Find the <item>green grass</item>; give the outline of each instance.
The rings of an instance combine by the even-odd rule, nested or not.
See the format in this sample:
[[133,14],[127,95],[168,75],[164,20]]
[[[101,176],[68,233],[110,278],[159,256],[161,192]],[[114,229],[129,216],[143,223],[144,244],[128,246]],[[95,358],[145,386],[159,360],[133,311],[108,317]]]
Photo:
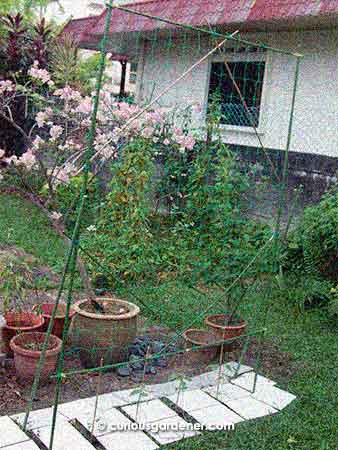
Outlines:
[[63,241],[51,227],[49,220],[42,212],[39,208],[28,201],[13,195],[0,194],[0,244],[15,246],[35,256],[41,264],[49,266],[58,273],[62,269],[64,262],[64,258],[66,249]]
[[[259,288],[243,306],[241,313],[250,322],[256,316],[256,327],[260,329],[260,314],[254,310],[259,301],[271,302],[272,306],[269,312],[266,339],[277,345],[280,350],[291,353],[296,369],[289,381],[274,377],[279,386],[296,395],[297,399],[278,415],[239,424],[232,432],[203,433],[200,437],[185,440],[165,448],[179,450],[293,450],[320,450],[337,448],[335,431],[336,421],[335,371],[337,366],[336,337],[332,320],[321,310],[309,310],[302,314],[291,304],[286,304],[284,298],[280,298],[277,292],[271,292],[271,298],[264,297],[264,289]],[[197,326],[203,325],[203,320],[198,315],[214,301],[218,301],[211,311],[221,311],[222,293],[216,291],[205,296],[197,294],[194,290],[175,282],[160,285],[125,289],[119,293],[138,303],[141,299],[146,306],[143,310],[145,315],[158,316],[160,321],[179,331],[190,325],[194,320]]]
[[[309,310],[301,314],[277,292],[267,292],[265,288],[260,287],[250,295],[241,310],[241,314],[252,323],[253,318],[257,319],[254,327],[260,328],[262,324],[257,306],[271,304],[267,326],[267,339],[278,345],[280,350],[290,352],[298,368],[288,381],[282,378],[275,378],[279,386],[296,395],[297,399],[283,411],[274,416],[238,424],[235,431],[227,432],[204,433],[198,437],[184,440],[167,448],[178,450],[330,450],[336,448],[336,406],[335,399],[336,339],[334,324],[322,310]],[[199,294],[191,288],[178,282],[166,282],[155,286],[141,286],[127,287],[119,291],[120,295],[140,305],[145,316],[180,331],[186,327],[203,325],[202,313],[210,306],[211,311],[221,311],[225,296],[219,291],[211,291],[207,296]],[[55,270],[60,270],[63,264],[65,248],[63,242],[51,229],[47,220],[35,206],[14,196],[0,195],[0,242],[17,246],[36,256],[42,263],[50,265]]]

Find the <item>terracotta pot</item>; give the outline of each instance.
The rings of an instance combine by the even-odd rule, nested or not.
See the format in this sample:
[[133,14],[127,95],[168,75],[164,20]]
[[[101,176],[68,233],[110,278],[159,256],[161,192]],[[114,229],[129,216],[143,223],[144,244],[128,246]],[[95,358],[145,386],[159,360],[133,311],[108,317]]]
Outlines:
[[208,347],[194,350],[190,352],[186,353],[188,361],[193,364],[200,363],[208,364],[217,357],[218,348],[217,339],[215,335],[210,331],[201,329],[189,329],[182,334],[186,344],[186,348],[191,348],[197,346],[203,346],[210,345],[214,343],[216,345]]
[[[215,335],[218,340],[221,341],[234,338],[242,335],[245,331],[247,324],[244,320],[241,320],[239,324],[235,325],[223,325],[226,321],[228,316],[225,314],[215,314],[215,315],[206,316],[205,323],[212,331]],[[235,343],[231,343],[227,344],[224,344],[224,351],[232,351],[234,347]]]
[[[33,332],[27,332],[13,337],[10,343],[10,346],[14,354],[14,362],[17,376],[21,383],[32,383],[34,380],[36,369],[39,363],[41,352],[41,350],[29,349],[25,347],[26,345],[43,344],[47,333]],[[44,384],[48,381],[50,376],[55,372],[58,356],[61,350],[62,342],[57,336],[50,335],[49,342],[49,349],[46,351],[45,360],[41,370],[40,380],[40,384]]]
[[135,339],[137,332],[137,319],[140,311],[139,307],[129,302],[112,298],[102,298],[96,298],[96,302],[103,306],[106,312],[105,314],[94,312],[89,300],[81,300],[74,305],[74,309],[76,313],[72,325],[72,339],[73,345],[78,348],[81,362],[85,368],[98,367],[102,358],[105,365],[126,361],[128,348]]
[[[60,338],[62,338],[65,320],[66,314],[66,304],[62,303],[58,305],[58,306],[52,329],[52,334]],[[37,311],[40,307],[43,318],[45,321],[42,331],[46,332],[48,328],[52,314],[55,305],[50,303],[46,303],[42,304],[34,305],[33,310]],[[71,308],[69,313],[69,317],[70,321],[71,321],[76,312]],[[71,324],[69,321],[69,325]]]
[[9,312],[4,314],[6,325],[1,329],[2,334],[3,350],[9,357],[13,357],[13,353],[10,347],[10,342],[12,338],[18,334],[34,331],[42,331],[44,323],[44,319],[42,316],[32,312],[25,311],[21,312]]

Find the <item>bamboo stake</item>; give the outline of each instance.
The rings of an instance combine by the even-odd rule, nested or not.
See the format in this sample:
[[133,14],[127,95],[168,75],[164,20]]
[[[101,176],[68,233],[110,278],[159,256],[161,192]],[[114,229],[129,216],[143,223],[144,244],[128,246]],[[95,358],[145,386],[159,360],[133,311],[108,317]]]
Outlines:
[[[93,434],[94,436],[95,424],[97,413],[98,403],[98,399],[101,388],[101,384],[103,371],[101,370],[100,370],[98,378],[97,386],[96,390],[96,394],[94,412],[92,424],[91,429],[92,436]],[[104,367],[103,360],[104,362],[103,358],[101,358],[100,363],[100,368]]]

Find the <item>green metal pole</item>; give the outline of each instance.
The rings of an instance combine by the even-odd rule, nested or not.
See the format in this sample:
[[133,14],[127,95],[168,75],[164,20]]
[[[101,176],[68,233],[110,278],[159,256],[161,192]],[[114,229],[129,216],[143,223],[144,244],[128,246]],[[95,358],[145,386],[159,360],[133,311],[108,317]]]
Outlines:
[[55,392],[52,427],[49,446],[49,450],[53,449],[57,412],[62,380],[62,373],[64,364],[65,346],[68,334],[69,315],[72,299],[72,295],[74,280],[74,276],[76,268],[76,262],[79,244],[81,220],[86,200],[86,195],[88,184],[90,168],[91,166],[90,159],[93,153],[96,130],[97,117],[100,100],[100,91],[101,91],[106,58],[108,38],[112,12],[112,4],[108,6],[108,13],[106,17],[104,36],[101,42],[101,56],[99,69],[96,82],[96,91],[91,119],[91,126],[87,136],[87,149],[85,158],[84,177],[81,193],[76,223],[73,232],[73,245],[71,275],[67,301],[66,318],[62,341],[62,348],[58,364],[57,375],[57,382]]
[[277,212],[277,216],[275,230],[275,269],[277,270],[279,266],[280,252],[280,235],[282,216],[283,210],[283,206],[285,206],[286,196],[286,190],[288,170],[289,154],[291,144],[293,127],[294,121],[294,115],[296,99],[297,90],[299,78],[299,74],[301,57],[297,56],[293,89],[292,98],[290,116],[288,128],[288,133],[286,146],[285,151],[283,168],[282,175],[282,180],[280,190],[279,203]]
[[70,266],[71,274],[68,296],[67,295],[66,314],[65,321],[62,338],[62,346],[60,356],[58,361],[57,370],[57,376],[55,392],[54,400],[54,404],[51,428],[51,433],[50,438],[49,449],[52,450],[53,446],[54,438],[55,434],[56,420],[58,404],[61,389],[62,379],[61,373],[62,374],[64,363],[65,349],[65,345],[68,336],[69,320],[70,307],[72,300],[72,294],[74,282],[74,278],[76,267],[76,263],[78,251],[78,242],[76,242],[72,256],[71,267]]
[[59,288],[55,304],[47,331],[40,357],[36,371],[34,381],[32,387],[30,399],[27,405],[25,419],[24,418],[23,428],[24,432],[26,430],[30,412],[31,412],[34,400],[36,396],[37,389],[39,384],[42,367],[45,361],[45,357],[49,340],[54,322],[58,305],[63,291],[65,282],[72,256],[73,252],[73,245],[71,245],[67,255],[66,261]]

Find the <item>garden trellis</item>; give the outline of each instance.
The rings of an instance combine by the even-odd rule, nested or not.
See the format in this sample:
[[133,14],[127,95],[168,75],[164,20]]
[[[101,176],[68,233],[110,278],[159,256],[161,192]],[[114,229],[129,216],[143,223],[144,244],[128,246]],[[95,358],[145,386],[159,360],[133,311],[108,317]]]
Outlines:
[[[127,8],[108,3],[104,33],[101,43],[101,61],[96,83],[94,106],[92,113],[86,148],[82,155],[84,162],[80,169],[83,177],[80,195],[74,199],[76,218],[71,237],[71,244],[67,255],[54,309],[49,326],[23,426],[27,428],[29,416],[38,390],[41,372],[58,305],[65,291],[67,304],[65,325],[62,340],[62,349],[57,368],[53,420],[49,449],[53,450],[53,445],[57,411],[61,398],[63,381],[75,379],[79,375],[93,373],[101,374],[105,371],[129,365],[129,361],[120,362],[115,364],[101,364],[96,367],[67,371],[64,366],[65,357],[69,351],[76,353],[77,349],[68,350],[66,346],[69,330],[69,315],[72,304],[78,254],[82,251],[81,238],[83,213],[86,205],[88,187],[100,174],[102,168],[97,161],[98,152],[94,148],[98,112],[107,52],[122,53],[130,48],[135,58],[141,51],[142,45],[146,45],[148,58],[153,58],[154,64],[149,70],[160,70],[163,77],[163,83],[159,85],[148,83],[144,88],[141,110],[128,120],[121,131],[128,128],[146,112],[156,106],[166,104],[170,99],[171,92],[182,93],[185,102],[190,100],[182,90],[181,82],[190,83],[192,92],[202,64],[210,64],[210,89],[205,94],[207,101],[205,110],[200,111],[200,120],[205,120],[211,110],[216,97],[221,114],[221,126],[241,126],[250,128],[257,140],[256,152],[260,155],[259,161],[264,164],[263,171],[270,177],[270,181],[278,194],[277,203],[271,214],[275,217],[274,231],[254,256],[231,279],[227,287],[221,287],[216,279],[209,279],[223,291],[217,303],[222,304],[224,297],[248,276],[253,265],[259,264],[268,252],[273,252],[276,271],[280,260],[279,244],[286,201],[286,190],[288,171],[288,154],[290,149],[299,67],[301,55],[258,43],[242,40],[238,32],[223,34],[217,30],[200,28],[149,15]],[[270,154],[264,147],[259,129],[259,123],[262,118],[260,106],[264,100],[263,77],[269,69],[269,59],[267,55],[272,52],[294,61],[294,77],[291,104],[288,113],[288,135],[283,160],[282,171],[277,167]],[[142,15],[155,22],[154,30],[147,32],[144,37],[141,32],[129,33],[121,33],[113,38],[110,31],[111,14],[115,7],[127,15]],[[188,324],[192,328],[215,304],[211,302],[207,308],[200,311],[193,323],[189,323],[168,342],[165,348],[153,355],[147,355],[139,359],[148,363],[165,355],[169,356],[191,352],[202,347],[170,349],[171,344],[179,341]],[[264,315],[263,326],[256,326],[254,319],[252,329],[239,339],[244,341],[239,360],[241,361],[252,337],[263,338],[269,307],[268,303],[259,307],[259,312]],[[163,318],[161,312],[152,310],[141,298],[136,298],[137,302],[144,309],[144,313],[161,322]],[[190,61],[192,57],[195,61],[187,67],[180,66],[173,57],[176,51],[180,54],[180,61]],[[97,265],[102,271],[106,271],[97,255],[87,255],[93,265]],[[198,295],[209,295],[196,285],[192,278],[190,285]],[[159,49],[167,55],[163,63],[159,65]],[[213,140],[207,129],[200,139]],[[108,141],[102,145],[101,151],[112,142]],[[119,145],[123,156],[123,143]],[[192,41],[198,44],[192,48]],[[105,273],[108,279],[112,273]],[[165,206],[170,209],[173,205]]]

